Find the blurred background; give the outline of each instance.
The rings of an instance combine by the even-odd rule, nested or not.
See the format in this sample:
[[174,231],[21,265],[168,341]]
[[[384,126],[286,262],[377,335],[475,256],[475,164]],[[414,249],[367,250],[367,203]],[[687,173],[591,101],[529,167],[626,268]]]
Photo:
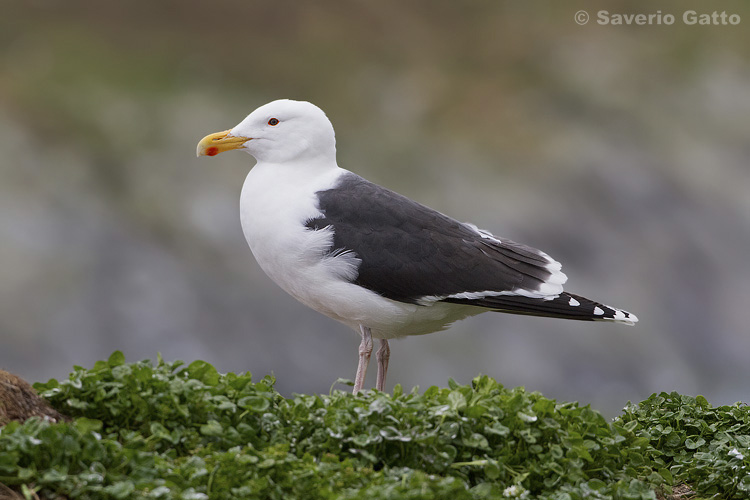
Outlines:
[[[251,371],[257,378],[273,372],[280,392],[327,392],[337,377],[354,378],[359,335],[289,298],[260,271],[243,239],[238,214],[239,189],[254,160],[241,152],[196,160],[195,145],[203,135],[232,127],[256,107],[278,97],[310,100],[325,110],[336,128],[340,165],[450,215],[501,235],[545,250],[563,263],[569,279],[566,289],[634,312],[641,320],[636,327],[487,314],[457,323],[450,331],[393,341],[388,386],[446,386],[449,376],[464,384],[481,371],[509,386],[523,385],[560,400],[578,400],[614,417],[628,400],[639,401],[660,390],[705,395],[714,405],[750,400],[750,40],[750,6],[745,2],[509,2],[282,2],[169,0],[158,2],[42,1],[4,2],[0,35],[0,366],[31,381],[66,377],[73,365],[89,366],[119,348],[130,359],[205,359],[222,371]],[[598,10],[614,13],[674,14],[674,25],[628,26],[599,25]],[[685,26],[681,15],[688,9],[740,15],[740,25]],[[590,22],[579,26],[573,16],[588,9]],[[374,364],[367,385],[374,385]]]

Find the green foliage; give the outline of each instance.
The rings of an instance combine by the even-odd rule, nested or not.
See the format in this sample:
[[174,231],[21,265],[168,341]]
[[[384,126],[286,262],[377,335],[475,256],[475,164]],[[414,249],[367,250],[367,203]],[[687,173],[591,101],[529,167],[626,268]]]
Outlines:
[[647,439],[652,447],[659,452],[654,459],[665,464],[665,468],[656,471],[667,479],[674,478],[691,484],[696,491],[706,496],[717,496],[723,499],[750,499],[750,407],[742,404],[712,408],[702,395],[695,398],[674,393],[655,394],[638,405],[628,404],[623,415],[616,420],[614,426],[630,428],[639,438]]
[[77,366],[68,380],[37,384],[36,389],[62,411],[76,418],[73,423],[52,424],[36,419],[7,425],[0,433],[0,482],[70,498],[281,499],[306,498],[381,499],[419,499],[534,498],[555,500],[596,499],[654,499],[656,490],[684,480],[695,485],[698,492],[739,499],[750,487],[745,467],[750,456],[750,419],[746,406],[711,408],[705,399],[663,394],[626,409],[625,414],[610,425],[597,411],[571,403],[558,403],[520,388],[507,389],[486,376],[479,376],[467,387],[449,380],[449,388],[431,387],[421,394],[396,387],[392,396],[374,391],[356,396],[336,390],[327,395],[299,395],[286,399],[273,390],[274,378],[252,382],[250,374],[220,374],[209,363],[149,362],[127,363],[118,351],[89,370]]

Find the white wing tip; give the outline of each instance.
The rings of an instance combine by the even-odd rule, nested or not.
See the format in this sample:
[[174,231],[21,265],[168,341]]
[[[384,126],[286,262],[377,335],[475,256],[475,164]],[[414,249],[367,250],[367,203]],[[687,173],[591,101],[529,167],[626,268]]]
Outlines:
[[615,312],[614,316],[606,319],[619,323],[631,326],[633,326],[639,321],[638,317],[634,314],[628,312],[613,308],[612,308]]

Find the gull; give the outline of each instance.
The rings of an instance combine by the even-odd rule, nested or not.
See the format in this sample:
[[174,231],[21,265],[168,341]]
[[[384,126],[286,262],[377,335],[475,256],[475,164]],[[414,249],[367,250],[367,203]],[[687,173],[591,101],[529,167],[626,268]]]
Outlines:
[[305,305],[356,330],[361,336],[358,365],[353,388],[354,395],[362,390],[374,340],[378,338],[376,390],[384,391],[390,353],[389,339],[426,334],[446,329],[455,321],[487,311],[589,321],[601,320],[633,325],[638,320],[636,315],[562,290],[567,278],[561,270],[561,264],[544,252],[495,235],[472,224],[461,222],[337,166],[334,128],[322,109],[308,102],[283,99],[260,106],[232,129],[207,135],[197,145],[197,156],[212,156],[231,150],[244,150],[257,160],[247,175],[240,197],[240,222],[249,247],[262,270],[285,291]]

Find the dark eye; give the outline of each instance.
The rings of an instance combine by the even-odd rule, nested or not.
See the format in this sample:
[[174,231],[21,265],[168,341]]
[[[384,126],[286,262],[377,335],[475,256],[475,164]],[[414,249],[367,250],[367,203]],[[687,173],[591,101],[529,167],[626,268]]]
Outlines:
[[279,122],[280,121],[276,118],[271,118],[268,122],[268,124],[272,126],[276,126]]

